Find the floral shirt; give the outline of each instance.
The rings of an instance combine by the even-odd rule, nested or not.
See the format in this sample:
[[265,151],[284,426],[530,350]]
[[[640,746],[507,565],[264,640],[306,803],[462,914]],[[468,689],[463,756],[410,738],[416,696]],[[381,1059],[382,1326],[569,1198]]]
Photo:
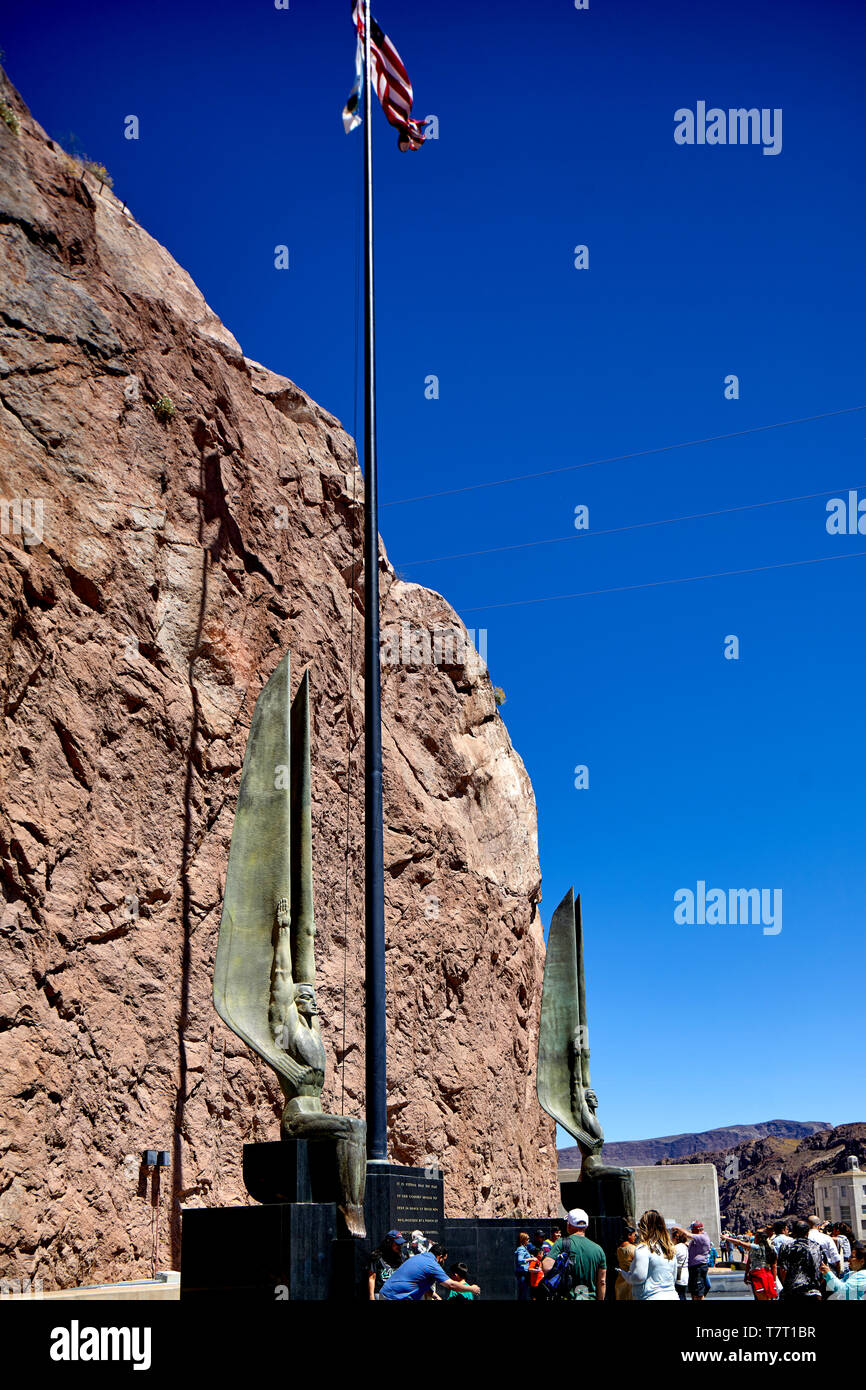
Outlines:
[[805,1295],[814,1291],[820,1293],[824,1283],[820,1274],[821,1252],[816,1243],[808,1240],[794,1240],[780,1248],[778,1259],[779,1272],[785,1271],[783,1283],[782,1297],[787,1298],[794,1294]]

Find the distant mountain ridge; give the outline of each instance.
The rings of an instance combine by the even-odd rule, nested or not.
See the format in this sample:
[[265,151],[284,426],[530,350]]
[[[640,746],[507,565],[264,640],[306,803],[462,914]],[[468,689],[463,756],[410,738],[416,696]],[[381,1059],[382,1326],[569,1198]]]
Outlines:
[[[831,1123],[820,1121],[797,1121],[776,1119],[758,1123],[727,1126],[698,1133],[686,1133],[632,1141],[611,1142],[604,1145],[603,1156],[606,1162],[639,1166],[679,1159],[702,1153],[716,1153],[762,1138],[790,1138],[801,1140],[813,1134],[831,1129]],[[558,1162],[560,1169],[580,1166],[580,1152],[576,1145],[558,1150]]]
[[815,1179],[848,1171],[853,1157],[866,1169],[866,1123],[855,1122],[827,1130],[822,1129],[804,1138],[768,1136],[716,1153],[702,1153],[674,1160],[677,1164],[713,1162],[718,1174],[720,1211],[723,1223],[736,1234],[755,1229],[766,1221],[795,1214],[804,1217],[815,1212]]

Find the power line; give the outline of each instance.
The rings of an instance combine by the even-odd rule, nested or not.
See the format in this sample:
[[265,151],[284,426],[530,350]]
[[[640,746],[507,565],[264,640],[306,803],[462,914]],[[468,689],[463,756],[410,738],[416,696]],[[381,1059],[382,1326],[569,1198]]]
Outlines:
[[866,551],[843,554],[734,570],[711,573],[579,592],[474,606],[469,608],[460,608],[461,614],[540,604],[548,602],[580,598],[674,585],[724,577],[738,576],[821,563],[825,562],[866,556]]
[[866,409],[866,405],[851,407],[750,428],[746,429],[639,451],[546,470],[507,477],[422,495],[402,498],[380,504],[389,507],[436,499],[509,484],[567,473],[608,463],[619,462],[735,438],[858,412]]
[[850,490],[857,490],[866,484],[856,484],[810,494],[806,494],[736,506],[705,512],[635,523],[621,527],[575,532],[568,535],[552,537],[467,552],[456,553],[418,560],[397,562],[398,567],[416,566],[466,558],[471,558],[547,545],[621,533],[699,519],[704,519],[830,496]]

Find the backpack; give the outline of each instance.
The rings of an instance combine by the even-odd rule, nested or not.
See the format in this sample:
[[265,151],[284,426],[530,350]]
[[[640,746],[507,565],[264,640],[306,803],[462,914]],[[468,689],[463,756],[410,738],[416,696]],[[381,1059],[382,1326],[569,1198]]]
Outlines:
[[571,1241],[571,1237],[567,1237],[563,1248],[557,1256],[551,1269],[545,1277],[544,1283],[548,1298],[556,1300],[569,1298],[577,1283],[576,1271]]

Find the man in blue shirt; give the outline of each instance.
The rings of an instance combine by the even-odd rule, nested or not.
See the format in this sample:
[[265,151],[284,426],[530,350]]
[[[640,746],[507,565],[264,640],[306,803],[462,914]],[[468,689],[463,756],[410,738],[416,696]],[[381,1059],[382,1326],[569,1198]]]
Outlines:
[[478,1296],[481,1290],[478,1286],[449,1278],[443,1267],[448,1256],[447,1248],[437,1242],[428,1252],[412,1256],[397,1269],[382,1287],[377,1299],[383,1301],[421,1301],[438,1285],[453,1290]]

